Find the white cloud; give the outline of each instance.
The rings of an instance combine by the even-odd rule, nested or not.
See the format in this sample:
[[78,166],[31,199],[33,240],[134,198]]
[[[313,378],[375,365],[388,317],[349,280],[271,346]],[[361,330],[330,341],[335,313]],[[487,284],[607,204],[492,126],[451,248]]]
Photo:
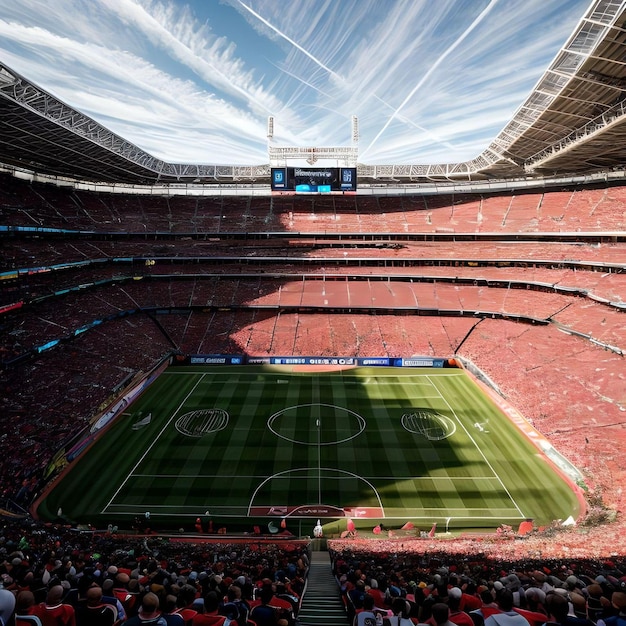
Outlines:
[[407,0],[297,0],[288,4],[269,0],[231,0],[227,3],[173,0],[22,0],[15,2],[0,0],[0,60],[42,87],[158,157],[175,162],[250,164],[267,162],[266,127],[268,114],[276,117],[276,143],[284,145],[348,145],[350,140],[350,118],[354,113],[359,119],[361,152],[368,148],[365,163],[416,163],[461,161],[477,156],[501,130],[526,97],[586,9],[588,0]]

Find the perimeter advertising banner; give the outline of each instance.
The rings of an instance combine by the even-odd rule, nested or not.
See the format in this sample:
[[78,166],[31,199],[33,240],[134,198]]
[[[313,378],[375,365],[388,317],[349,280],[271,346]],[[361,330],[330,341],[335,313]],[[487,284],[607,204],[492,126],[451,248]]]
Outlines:
[[272,191],[294,191],[298,193],[319,193],[342,192],[356,192],[357,173],[356,168],[330,167],[319,168],[307,167],[283,167],[281,168],[271,168],[271,185]]
[[196,365],[200,364],[211,365],[290,365],[321,366],[402,367],[432,367],[436,368],[456,366],[447,359],[432,357],[421,356],[405,358],[383,357],[347,357],[289,356],[266,356],[234,355],[180,355],[173,360],[173,364],[188,365]]

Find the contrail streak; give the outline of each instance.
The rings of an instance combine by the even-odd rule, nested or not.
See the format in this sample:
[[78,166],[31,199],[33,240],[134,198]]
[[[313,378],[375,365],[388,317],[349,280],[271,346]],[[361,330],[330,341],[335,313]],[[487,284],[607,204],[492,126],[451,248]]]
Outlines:
[[484,18],[493,8],[497,4],[498,0],[491,0],[489,4],[475,19],[472,23],[457,39],[454,43],[450,45],[432,65],[422,78],[406,97],[396,110],[395,110],[381,129],[360,156],[362,156],[367,153],[386,130],[400,112],[422,86],[434,71],[445,59],[449,54],[453,52]]
[[[416,123],[405,116],[400,116],[396,113],[400,120],[409,125],[421,131],[431,138],[437,143],[439,143],[451,150],[457,150],[456,146],[440,137],[428,129]],[[393,107],[383,99],[376,95],[373,97],[386,107],[392,109]]]
[[240,0],[238,0],[239,4],[257,19],[301,52],[334,77],[339,78],[339,75],[311,54],[299,44],[279,30],[264,18],[249,7]]

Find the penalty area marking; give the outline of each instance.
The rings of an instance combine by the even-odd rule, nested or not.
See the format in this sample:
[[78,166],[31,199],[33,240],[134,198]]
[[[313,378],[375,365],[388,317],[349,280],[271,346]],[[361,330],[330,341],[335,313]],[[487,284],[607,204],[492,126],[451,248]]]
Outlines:
[[450,411],[480,454],[485,462],[499,482],[502,488],[509,498],[520,515],[520,517],[525,519],[527,516],[524,515],[519,506],[504,483],[499,475],[495,470],[490,461],[486,457],[482,449],[475,440],[471,434],[461,421],[452,407],[434,382],[431,383],[447,406]]
[[105,513],[116,497],[131,477],[137,468],[142,462],[171,423],[172,421],[188,399],[190,398],[207,374],[201,374],[198,380],[173,413],[172,415],[152,442],[144,451],[144,452],[127,476],[122,482],[109,501],[102,510],[101,514]]

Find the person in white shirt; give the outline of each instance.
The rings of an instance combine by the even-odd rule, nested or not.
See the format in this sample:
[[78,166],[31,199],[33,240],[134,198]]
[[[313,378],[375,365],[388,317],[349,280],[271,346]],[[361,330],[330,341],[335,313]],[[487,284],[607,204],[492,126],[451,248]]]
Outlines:
[[501,613],[494,613],[485,619],[484,626],[531,626],[526,618],[513,610],[514,600],[513,593],[507,589],[503,589],[496,595],[496,601]]

